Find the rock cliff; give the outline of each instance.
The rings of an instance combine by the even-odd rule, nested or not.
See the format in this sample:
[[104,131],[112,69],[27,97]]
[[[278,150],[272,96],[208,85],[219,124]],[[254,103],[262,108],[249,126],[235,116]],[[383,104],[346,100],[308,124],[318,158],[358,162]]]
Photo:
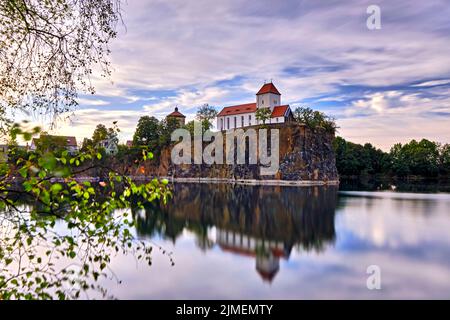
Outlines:
[[[177,178],[199,178],[244,180],[272,180],[295,181],[309,181],[334,182],[338,181],[338,175],[335,162],[335,155],[332,147],[332,143],[334,136],[321,131],[313,131],[303,125],[292,123],[291,124],[275,125],[268,126],[269,131],[268,135],[270,138],[270,130],[275,129],[279,129],[279,170],[273,175],[261,175],[259,164],[232,165],[226,164],[188,164],[176,165],[172,163],[170,148],[162,151],[158,167],[148,167],[146,171],[150,173]],[[259,132],[259,127],[252,127]]]

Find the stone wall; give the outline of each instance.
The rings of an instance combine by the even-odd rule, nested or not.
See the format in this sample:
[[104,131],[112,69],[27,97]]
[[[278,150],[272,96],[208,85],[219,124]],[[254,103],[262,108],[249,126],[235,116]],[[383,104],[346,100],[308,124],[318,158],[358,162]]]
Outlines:
[[[280,138],[279,153],[279,170],[275,175],[269,176],[260,174],[260,165],[239,165],[215,164],[211,165],[201,164],[202,165],[192,164],[175,165],[171,162],[170,155],[170,149],[163,151],[157,168],[147,168],[154,174],[176,178],[201,178],[237,180],[241,179],[250,180],[272,180],[295,181],[309,181],[334,182],[338,181],[338,175],[335,163],[335,155],[332,146],[333,136],[322,131],[314,132],[309,129],[305,126],[294,123],[289,124],[271,125],[267,126],[269,138],[271,129],[279,129]],[[258,127],[252,127],[258,130]]]

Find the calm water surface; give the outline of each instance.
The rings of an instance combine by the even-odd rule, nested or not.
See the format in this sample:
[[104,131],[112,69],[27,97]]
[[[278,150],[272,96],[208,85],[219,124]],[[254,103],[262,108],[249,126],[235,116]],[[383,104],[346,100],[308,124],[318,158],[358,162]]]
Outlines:
[[[334,187],[274,187],[180,184],[175,186],[174,198],[167,207],[152,206],[133,212],[138,222],[137,234],[142,238],[149,239],[173,254],[175,266],[171,266],[169,259],[158,250],[154,254],[152,267],[138,264],[130,257],[115,258],[111,266],[123,282],[119,285],[114,282],[105,282],[111,294],[120,299],[134,298],[141,299],[215,299],[248,299],[383,298],[450,298],[450,193],[421,193],[340,191]],[[378,265],[381,269],[381,290],[368,290],[366,285],[368,265]]]

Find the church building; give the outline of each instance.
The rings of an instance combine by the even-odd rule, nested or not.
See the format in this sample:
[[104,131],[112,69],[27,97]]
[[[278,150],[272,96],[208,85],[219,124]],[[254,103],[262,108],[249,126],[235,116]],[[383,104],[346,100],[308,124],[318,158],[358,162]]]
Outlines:
[[270,118],[266,120],[266,124],[276,124],[288,122],[293,120],[293,115],[289,105],[281,105],[281,95],[280,93],[272,82],[263,85],[260,90],[256,94],[256,102],[232,106],[224,107],[217,116],[217,128],[220,130],[227,130],[261,124],[263,122],[256,119],[256,110],[262,108],[269,108],[271,112]]

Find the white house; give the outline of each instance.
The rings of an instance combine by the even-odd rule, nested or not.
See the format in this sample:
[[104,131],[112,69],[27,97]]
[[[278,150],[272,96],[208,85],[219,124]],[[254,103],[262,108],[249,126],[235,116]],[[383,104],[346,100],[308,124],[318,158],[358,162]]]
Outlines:
[[221,110],[217,116],[217,128],[220,130],[226,130],[245,127],[262,123],[256,119],[256,110],[262,108],[269,108],[271,112],[270,119],[265,122],[268,124],[284,123],[293,120],[293,115],[289,105],[281,105],[281,95],[273,83],[271,82],[263,85],[256,95],[256,103],[250,103],[226,107]]
[[98,146],[102,148],[104,148],[106,154],[109,155],[115,155],[118,151],[118,139],[115,137],[109,137],[109,138],[102,140],[98,143]]

